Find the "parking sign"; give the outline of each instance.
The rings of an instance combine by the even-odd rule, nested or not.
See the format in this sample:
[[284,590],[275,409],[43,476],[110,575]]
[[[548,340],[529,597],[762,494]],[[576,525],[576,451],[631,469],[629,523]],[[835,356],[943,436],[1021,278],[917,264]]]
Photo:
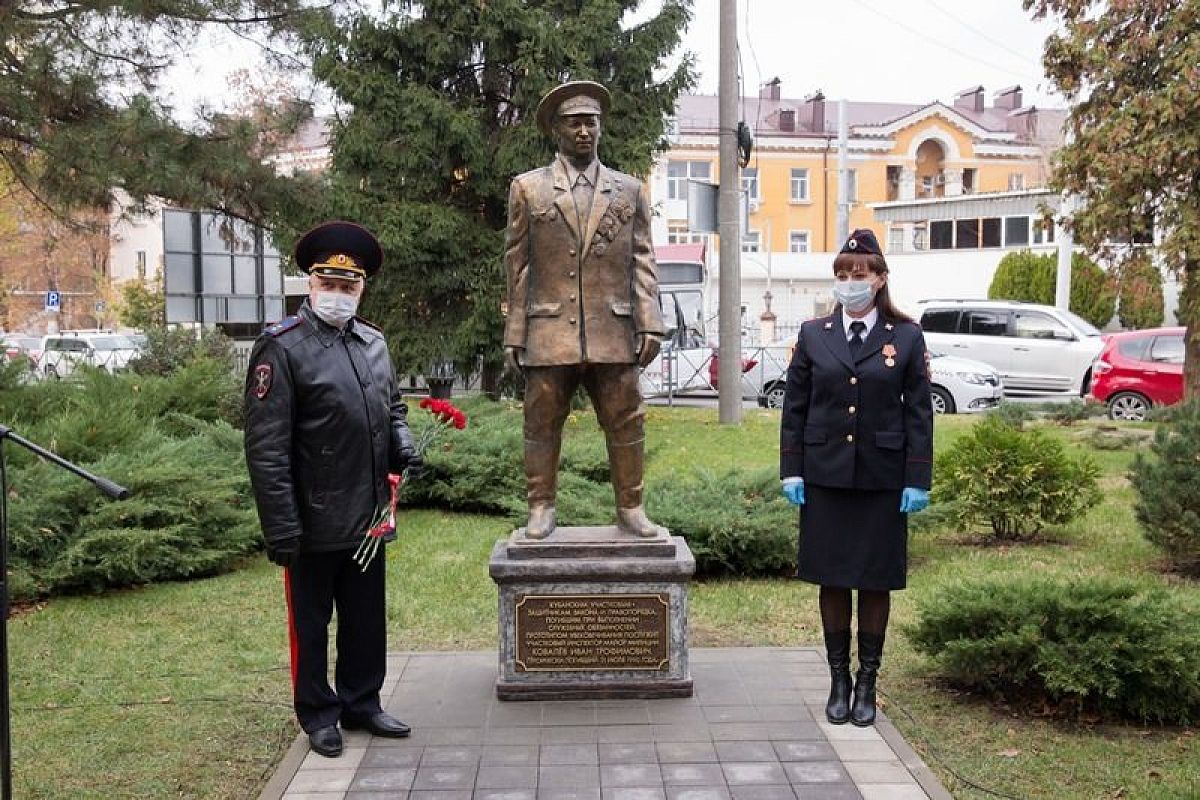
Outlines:
[[45,305],[45,311],[59,311],[61,308],[61,296],[59,292],[54,290],[46,292]]

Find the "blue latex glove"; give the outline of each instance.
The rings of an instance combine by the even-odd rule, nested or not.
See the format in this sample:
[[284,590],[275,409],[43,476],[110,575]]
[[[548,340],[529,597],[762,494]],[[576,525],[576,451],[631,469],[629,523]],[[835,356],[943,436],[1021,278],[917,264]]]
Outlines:
[[911,487],[907,487],[903,489],[901,500],[900,509],[901,513],[916,513],[926,508],[929,504],[929,496],[928,492],[922,489]]
[[804,505],[805,501],[805,493],[803,480],[786,484],[782,488],[783,493],[787,500],[794,505]]

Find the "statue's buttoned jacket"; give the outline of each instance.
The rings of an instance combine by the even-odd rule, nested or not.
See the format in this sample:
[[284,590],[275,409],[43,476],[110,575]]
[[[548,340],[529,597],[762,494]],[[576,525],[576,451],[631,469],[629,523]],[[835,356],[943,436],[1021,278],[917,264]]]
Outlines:
[[531,368],[589,363],[635,363],[637,333],[663,333],[650,228],[650,209],[646,190],[637,179],[599,165],[590,212],[584,220],[578,219],[566,168],[557,158],[551,165],[518,176],[511,183],[505,257],[509,301],[503,345],[524,349],[523,364]]

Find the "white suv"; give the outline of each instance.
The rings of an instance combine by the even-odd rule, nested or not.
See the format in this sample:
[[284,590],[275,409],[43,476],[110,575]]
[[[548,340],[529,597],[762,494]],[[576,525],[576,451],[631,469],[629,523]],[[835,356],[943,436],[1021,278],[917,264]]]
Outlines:
[[1085,394],[1089,387],[1092,364],[1104,346],[1100,331],[1076,314],[1057,307],[1002,300],[951,300],[921,300],[919,321],[931,351],[973,359],[988,364],[1001,374],[1005,393],[1040,393]]
[[67,331],[43,337],[41,344],[41,354],[38,369],[46,378],[57,379],[70,375],[78,365],[85,364],[114,372],[125,368],[131,359],[139,350],[137,344],[127,336],[110,332],[88,332]]

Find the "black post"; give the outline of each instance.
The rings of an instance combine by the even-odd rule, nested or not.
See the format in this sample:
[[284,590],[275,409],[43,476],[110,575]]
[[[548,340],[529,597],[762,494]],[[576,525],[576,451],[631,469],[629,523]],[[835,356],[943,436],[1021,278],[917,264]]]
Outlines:
[[11,440],[43,458],[89,481],[111,498],[123,500],[130,496],[129,490],[105,478],[93,474],[13,433],[9,427],[0,424],[0,796],[5,800],[12,800],[11,716],[7,630],[9,595],[7,579],[8,544],[7,515],[7,472],[3,450],[4,440]]

